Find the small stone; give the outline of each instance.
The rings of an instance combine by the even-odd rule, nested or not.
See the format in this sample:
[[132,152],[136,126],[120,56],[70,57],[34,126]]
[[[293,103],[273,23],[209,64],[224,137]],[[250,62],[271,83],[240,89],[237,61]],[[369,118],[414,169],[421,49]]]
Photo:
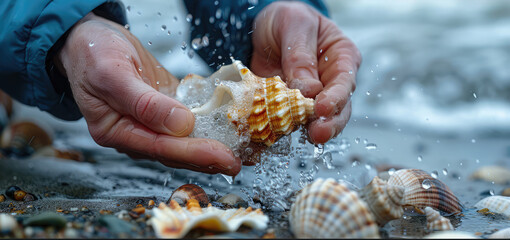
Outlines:
[[4,202],[6,199],[6,197],[2,194],[0,194],[0,202]]
[[245,207],[245,209],[248,205],[247,202],[237,195],[232,193],[230,193],[218,199],[218,202],[230,207],[234,207],[236,208],[241,207]]
[[113,212],[109,210],[102,209],[99,211],[101,215],[109,215],[113,214]]
[[477,212],[487,216],[488,215],[494,215],[496,214],[492,212],[487,208],[482,208],[484,209],[477,210]]
[[64,237],[69,239],[70,238],[79,238],[78,232],[75,229],[71,228],[66,228],[65,232],[64,233]]
[[78,208],[76,207],[72,207],[74,208],[70,208],[69,211],[72,212],[77,212],[78,210]]
[[62,216],[56,213],[50,212],[45,212],[38,215],[29,218],[25,220],[23,224],[27,226],[52,226],[58,229],[61,229],[65,227],[67,222],[65,218]]
[[152,208],[153,207],[155,206],[155,201],[154,200],[150,200],[148,203],[148,207]]
[[107,228],[111,233],[115,234],[128,233],[137,230],[136,226],[133,225],[129,223],[114,216],[106,215],[107,216],[103,216],[98,220],[99,224]]
[[15,218],[7,214],[2,213],[1,215],[0,213],[0,234],[7,234],[14,230],[17,226],[17,222]]
[[507,188],[503,190],[501,194],[503,196],[510,196],[510,188]]
[[131,211],[136,213],[140,215],[145,213],[145,208],[143,207],[137,207],[131,210]]
[[20,187],[15,186],[11,186],[7,188],[5,192],[5,195],[14,200],[15,200],[15,192],[22,189],[18,188]]

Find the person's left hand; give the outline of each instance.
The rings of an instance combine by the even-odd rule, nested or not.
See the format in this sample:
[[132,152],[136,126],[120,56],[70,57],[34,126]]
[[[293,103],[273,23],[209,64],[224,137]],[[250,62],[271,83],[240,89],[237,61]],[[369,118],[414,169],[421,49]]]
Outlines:
[[341,132],[349,120],[351,112],[351,106],[350,97],[355,88],[355,76],[361,61],[361,56],[354,43],[345,36],[332,21],[311,7],[301,2],[274,2],[264,8],[256,17],[252,41],[254,48],[253,56],[251,60],[251,68],[256,74],[266,77],[280,75],[290,88],[299,89],[305,97],[315,98],[315,115],[317,119],[310,123],[308,130],[311,140],[315,143],[324,143],[336,136]]

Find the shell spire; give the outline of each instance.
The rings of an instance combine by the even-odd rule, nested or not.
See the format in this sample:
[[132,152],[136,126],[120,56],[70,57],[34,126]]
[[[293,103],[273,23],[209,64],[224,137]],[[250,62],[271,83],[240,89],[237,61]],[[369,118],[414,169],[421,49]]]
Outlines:
[[360,190],[360,198],[364,200],[375,217],[377,222],[380,226],[384,226],[387,222],[394,219],[398,219],[402,216],[404,211],[402,206],[403,204],[404,191],[404,187],[395,185],[390,185],[385,181],[376,176],[367,186]]
[[209,78],[222,79],[216,88],[211,99],[200,107],[190,110],[194,113],[200,115],[205,115],[225,104],[230,104],[227,115],[230,121],[237,125],[245,124],[253,142],[263,143],[268,146],[276,142],[281,136],[286,135],[297,129],[297,126],[305,124],[309,118],[314,115],[314,100],[310,98],[305,98],[298,89],[289,89],[279,76],[264,78],[257,76],[239,61],[234,60],[231,65],[223,66]]

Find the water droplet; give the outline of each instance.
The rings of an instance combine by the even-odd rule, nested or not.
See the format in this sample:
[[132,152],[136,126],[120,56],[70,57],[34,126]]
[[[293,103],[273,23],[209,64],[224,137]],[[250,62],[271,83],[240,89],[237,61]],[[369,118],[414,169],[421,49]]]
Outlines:
[[209,46],[209,40],[208,36],[203,36],[202,39],[202,46],[205,47]]
[[434,178],[437,179],[438,177],[438,172],[434,170],[435,171],[432,171],[430,175]]
[[138,70],[139,71],[141,72],[142,71],[142,67],[139,67]]
[[348,73],[351,75],[353,74],[353,71],[351,70],[350,69]]
[[396,169],[394,168],[390,168],[388,171],[388,173],[390,176],[395,173]]
[[187,44],[184,40],[181,45],[181,49],[184,50],[186,50],[187,46]]
[[155,83],[158,85],[161,83],[158,81]]
[[215,78],[214,80],[215,82],[215,86],[221,85],[220,84],[220,79],[219,78]]
[[142,15],[141,11],[138,11],[137,14],[141,16]]
[[331,152],[327,152],[323,154],[322,157],[323,162],[327,169],[335,169],[335,167],[332,162],[333,158]]
[[418,162],[422,162],[423,160],[423,158],[420,154],[417,159],[418,159]]
[[129,13],[131,9],[131,6],[129,4],[126,8]]
[[171,31],[169,29],[167,32],[167,35],[171,35]]
[[130,29],[130,25],[129,24],[125,24],[124,27],[125,29],[129,30]]
[[490,188],[489,193],[492,197],[493,196],[495,195],[494,191],[495,190],[491,189]]
[[216,44],[217,47],[220,47],[222,45],[223,41],[222,39],[218,39],[215,44]]
[[365,148],[368,150],[373,150],[377,149],[377,145],[374,143],[370,143],[366,144]]
[[218,19],[220,19],[222,14],[222,10],[221,9],[217,9],[216,14],[215,12],[215,17]]
[[477,96],[475,92],[474,93],[473,91],[473,96],[476,100]]
[[220,174],[230,185],[233,184],[233,177],[227,175],[221,174]]
[[319,49],[321,50],[318,52],[322,53],[323,51],[323,49]]
[[148,41],[148,44],[149,46],[153,44],[152,43],[151,41]]
[[286,49],[291,50],[291,47],[290,46]]
[[358,137],[355,138],[355,143],[358,144],[360,143],[360,138]]
[[478,164],[481,162],[479,161],[481,160],[477,159],[474,161]]
[[368,143],[368,139],[364,139],[363,142],[365,145]]
[[91,47],[95,45],[94,41],[90,41],[92,42],[89,42],[88,46],[89,44],[89,47]]
[[201,43],[201,39],[200,38],[196,38],[192,40],[191,45],[194,50],[197,50],[201,48],[202,47]]
[[186,21],[189,22],[191,22],[193,17],[192,14],[188,14],[186,17]]
[[147,29],[149,26],[148,24],[144,24],[144,25]]
[[432,185],[431,181],[428,179],[424,179],[426,180],[423,180],[422,184],[421,184],[424,189],[428,190]]
[[178,20],[177,16],[174,16],[173,19],[176,23]]
[[370,91],[367,91],[366,94],[368,96],[371,94]]
[[191,59],[194,57],[195,53],[196,52],[191,49],[189,49],[187,53],[187,56]]
[[214,4],[216,7],[219,3],[220,2],[216,0],[215,2],[214,0]]
[[196,18],[194,22],[196,26],[199,26],[201,22],[201,21],[198,17],[197,20]]
[[161,25],[161,30],[164,31],[168,28],[167,27],[166,25]]
[[392,77],[391,80],[394,81],[398,79],[396,77]]
[[445,175],[448,175],[448,170],[445,168],[444,167],[442,171],[443,175],[447,176]]
[[325,56],[325,60],[327,63],[328,59],[328,58],[329,57]]
[[162,16],[161,12],[157,12],[158,17],[159,16]]
[[476,139],[471,139],[471,143],[476,143]]

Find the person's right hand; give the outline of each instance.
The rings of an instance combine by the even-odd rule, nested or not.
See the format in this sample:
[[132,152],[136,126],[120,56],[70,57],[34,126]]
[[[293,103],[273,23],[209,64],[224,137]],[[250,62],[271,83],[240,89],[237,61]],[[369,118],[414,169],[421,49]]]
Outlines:
[[240,170],[242,162],[233,155],[232,151],[220,142],[209,139],[187,138],[194,128],[194,116],[183,104],[157,90],[163,85],[168,87],[167,92],[172,95],[178,83],[177,79],[160,66],[157,61],[128,30],[116,23],[90,13],[86,17],[76,24],[71,31],[64,46],[57,55],[55,61],[60,71],[68,77],[74,98],[87,123],[91,136],[100,145],[114,148],[135,158],[155,159],[168,166],[209,173],[222,173],[235,176]]

